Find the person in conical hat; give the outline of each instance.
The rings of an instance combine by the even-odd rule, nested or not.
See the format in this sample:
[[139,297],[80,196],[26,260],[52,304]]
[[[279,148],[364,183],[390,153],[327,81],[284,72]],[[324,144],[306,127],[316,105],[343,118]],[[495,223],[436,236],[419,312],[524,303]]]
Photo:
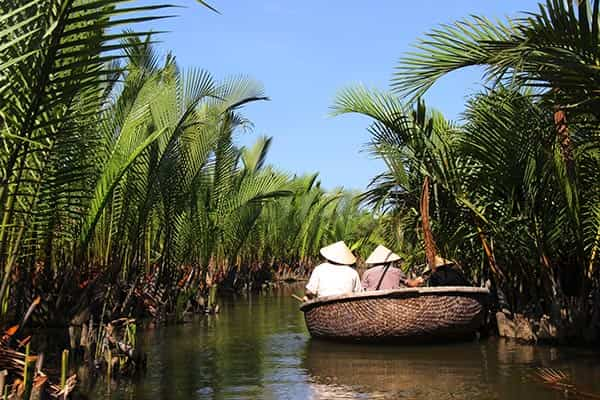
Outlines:
[[424,269],[423,272],[424,274],[435,271],[437,268],[445,266],[450,266],[455,264],[455,262],[450,260],[448,260],[436,254],[434,259],[433,268],[431,268],[429,264],[426,264]]
[[326,259],[336,264],[343,265],[352,265],[356,262],[356,258],[351,251],[347,246],[344,241],[340,241],[324,247],[320,249],[320,254]]
[[316,297],[340,295],[350,293],[362,291],[362,288],[359,275],[355,269],[350,266],[356,262],[356,258],[342,240],[320,249],[320,253],[326,261],[315,267],[306,286],[306,293],[305,300]]
[[363,289],[370,291],[373,290],[379,290],[396,289],[404,287],[414,287],[422,285],[424,281],[421,277],[414,279],[408,279],[402,270],[391,264],[401,261],[401,257],[389,249],[382,245],[378,245],[377,247],[366,260],[367,264],[373,266],[363,273],[362,283]]
[[431,270],[432,272],[428,280],[429,286],[471,286],[468,280],[454,261],[448,260],[438,255],[436,255],[434,259],[433,267]]
[[434,265],[436,269],[439,267],[453,265],[456,263],[454,261],[448,260],[438,255],[436,255],[434,259]]

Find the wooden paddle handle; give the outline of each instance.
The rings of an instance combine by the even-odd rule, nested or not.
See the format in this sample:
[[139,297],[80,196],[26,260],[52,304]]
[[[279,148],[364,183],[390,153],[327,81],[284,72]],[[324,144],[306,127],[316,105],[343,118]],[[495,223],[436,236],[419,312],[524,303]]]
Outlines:
[[304,303],[305,301],[305,300],[298,296],[294,294],[290,295],[295,299],[299,301],[300,302]]

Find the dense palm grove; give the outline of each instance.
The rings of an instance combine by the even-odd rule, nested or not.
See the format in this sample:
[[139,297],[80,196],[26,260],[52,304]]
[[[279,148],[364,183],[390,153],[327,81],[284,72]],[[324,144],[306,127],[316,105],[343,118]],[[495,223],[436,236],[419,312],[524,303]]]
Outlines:
[[[599,2],[549,0],[535,12],[501,24],[477,16],[432,30],[397,68],[390,93],[352,87],[339,94],[333,113],[360,113],[372,118],[370,151],[385,161],[388,170],[375,178],[365,194],[322,190],[316,175],[292,176],[266,163],[271,138],[261,137],[250,147],[239,147],[238,136],[252,129],[242,107],[268,100],[260,84],[244,76],[220,81],[204,70],[179,68],[174,55],[159,56],[151,46],[157,35],[143,31],[143,23],[167,14],[169,5],[125,5],[119,0],[89,2],[76,0],[3,1],[0,19],[0,209],[1,319],[7,322],[23,314],[38,294],[43,300],[34,317],[38,323],[63,326],[79,315],[176,315],[199,305],[213,287],[244,288],[272,276],[307,272],[317,259],[320,246],[342,238],[363,255],[379,240],[401,252],[411,266],[426,261],[422,216],[428,211],[437,253],[457,260],[476,285],[489,281],[505,307],[553,316],[557,324],[594,329],[599,319],[598,263],[600,243],[600,150],[599,146],[600,34]],[[462,121],[451,122],[419,100],[436,81],[452,71],[469,66],[485,67],[486,89],[469,99]]]
[[[425,260],[421,216],[428,211],[437,252],[455,259],[477,284],[489,281],[498,291],[500,306],[538,316],[549,315],[563,335],[597,338],[600,326],[599,250],[600,246],[600,125],[599,117],[600,59],[600,35],[599,2],[551,0],[540,6],[537,12],[500,23],[481,17],[473,17],[432,30],[400,64],[394,76],[391,92],[378,92],[359,87],[348,89],[339,94],[333,113],[360,113],[373,119],[371,151],[386,162],[388,170],[375,178],[363,199],[386,216],[387,241],[410,257]],[[451,72],[469,66],[484,67],[487,88],[470,99],[459,123],[448,121],[440,113],[428,109],[419,98],[439,79]],[[421,206],[426,191],[426,207]]]
[[[182,318],[186,313],[211,309],[217,289],[245,290],[270,280],[302,277],[317,263],[321,246],[342,239],[363,258],[378,243],[385,243],[404,257],[406,267],[415,272],[435,254],[456,260],[475,285],[488,285],[494,294],[495,306],[539,318],[547,315],[561,336],[598,340],[600,325],[600,0],[547,0],[538,10],[501,23],[476,16],[431,30],[399,64],[389,92],[356,87],[339,93],[332,114],[359,113],[371,118],[369,152],[385,162],[387,170],[374,178],[366,193],[322,189],[316,175],[294,176],[266,162],[272,138],[259,136],[251,146],[241,147],[239,137],[253,129],[243,112],[244,106],[268,106],[268,99],[260,83],[243,76],[219,80],[203,69],[181,69],[173,54],[158,55],[153,44],[161,35],[146,31],[144,23],[166,17],[172,6],[141,2],[130,4],[122,0],[2,0],[0,10],[0,325],[17,324],[0,338],[0,367],[27,384],[28,358],[18,351],[29,339],[17,343],[13,336],[27,319],[40,326],[90,325],[101,344],[104,322],[120,317]],[[449,121],[421,100],[429,88],[452,71],[474,65],[485,70],[484,90],[472,95],[459,122]],[[135,347],[135,323],[126,318],[121,320],[129,348]],[[48,387],[55,398],[72,389],[74,380]]]
[[[341,190],[327,192],[321,188],[316,176],[291,176],[265,163],[272,138],[261,137],[247,149],[236,144],[238,136],[253,127],[241,111],[246,104],[268,100],[260,84],[243,76],[217,82],[206,70],[179,68],[173,55],[162,57],[152,48],[153,34],[133,30],[142,22],[158,18],[167,6],[147,5],[123,6],[121,1],[38,0],[9,2],[0,19],[0,122],[2,137],[0,200],[1,207],[0,246],[2,320],[19,318],[38,294],[43,299],[33,318],[40,324],[64,326],[75,317],[93,314],[96,318],[143,313],[158,317],[199,308],[210,287],[221,285],[240,289],[269,278],[274,269],[289,271],[309,268],[323,243],[353,236],[357,245],[363,241],[362,228],[370,229],[370,215],[359,208],[352,195]],[[130,29],[117,34],[112,28],[126,23]]]

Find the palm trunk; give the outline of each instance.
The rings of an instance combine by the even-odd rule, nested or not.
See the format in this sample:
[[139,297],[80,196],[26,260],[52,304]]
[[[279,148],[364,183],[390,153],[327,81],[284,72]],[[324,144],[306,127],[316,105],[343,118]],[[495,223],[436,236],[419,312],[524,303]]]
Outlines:
[[585,270],[586,262],[585,250],[583,246],[583,240],[584,236],[580,221],[579,198],[578,194],[576,164],[574,154],[574,147],[567,124],[566,113],[561,109],[557,109],[554,113],[554,118],[562,159],[564,165],[566,176],[566,183],[567,187],[564,194],[566,198],[569,213],[573,226],[573,232],[576,238],[577,253],[577,264],[582,266],[583,273],[581,275],[580,289],[584,291],[587,284],[587,271]]
[[489,265],[491,270],[495,277],[497,282],[503,281],[505,277],[504,275],[498,266],[496,262],[494,253],[492,248],[488,244],[484,233],[482,229],[478,225],[477,228],[482,246],[488,260]]
[[420,202],[420,209],[422,221],[422,225],[424,240],[425,251],[428,264],[432,269],[435,264],[435,258],[437,251],[430,225],[429,216],[429,176],[426,176],[424,180]]

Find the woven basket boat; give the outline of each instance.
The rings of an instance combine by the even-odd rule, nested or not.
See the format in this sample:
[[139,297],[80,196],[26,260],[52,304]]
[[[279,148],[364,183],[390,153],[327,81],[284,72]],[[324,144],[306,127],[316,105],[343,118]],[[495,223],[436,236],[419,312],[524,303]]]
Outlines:
[[488,289],[472,287],[425,287],[375,291],[336,296],[320,297],[302,304],[300,308],[304,313],[307,327],[312,337],[351,341],[408,343],[457,340],[471,337],[482,324],[486,301],[489,295]]

